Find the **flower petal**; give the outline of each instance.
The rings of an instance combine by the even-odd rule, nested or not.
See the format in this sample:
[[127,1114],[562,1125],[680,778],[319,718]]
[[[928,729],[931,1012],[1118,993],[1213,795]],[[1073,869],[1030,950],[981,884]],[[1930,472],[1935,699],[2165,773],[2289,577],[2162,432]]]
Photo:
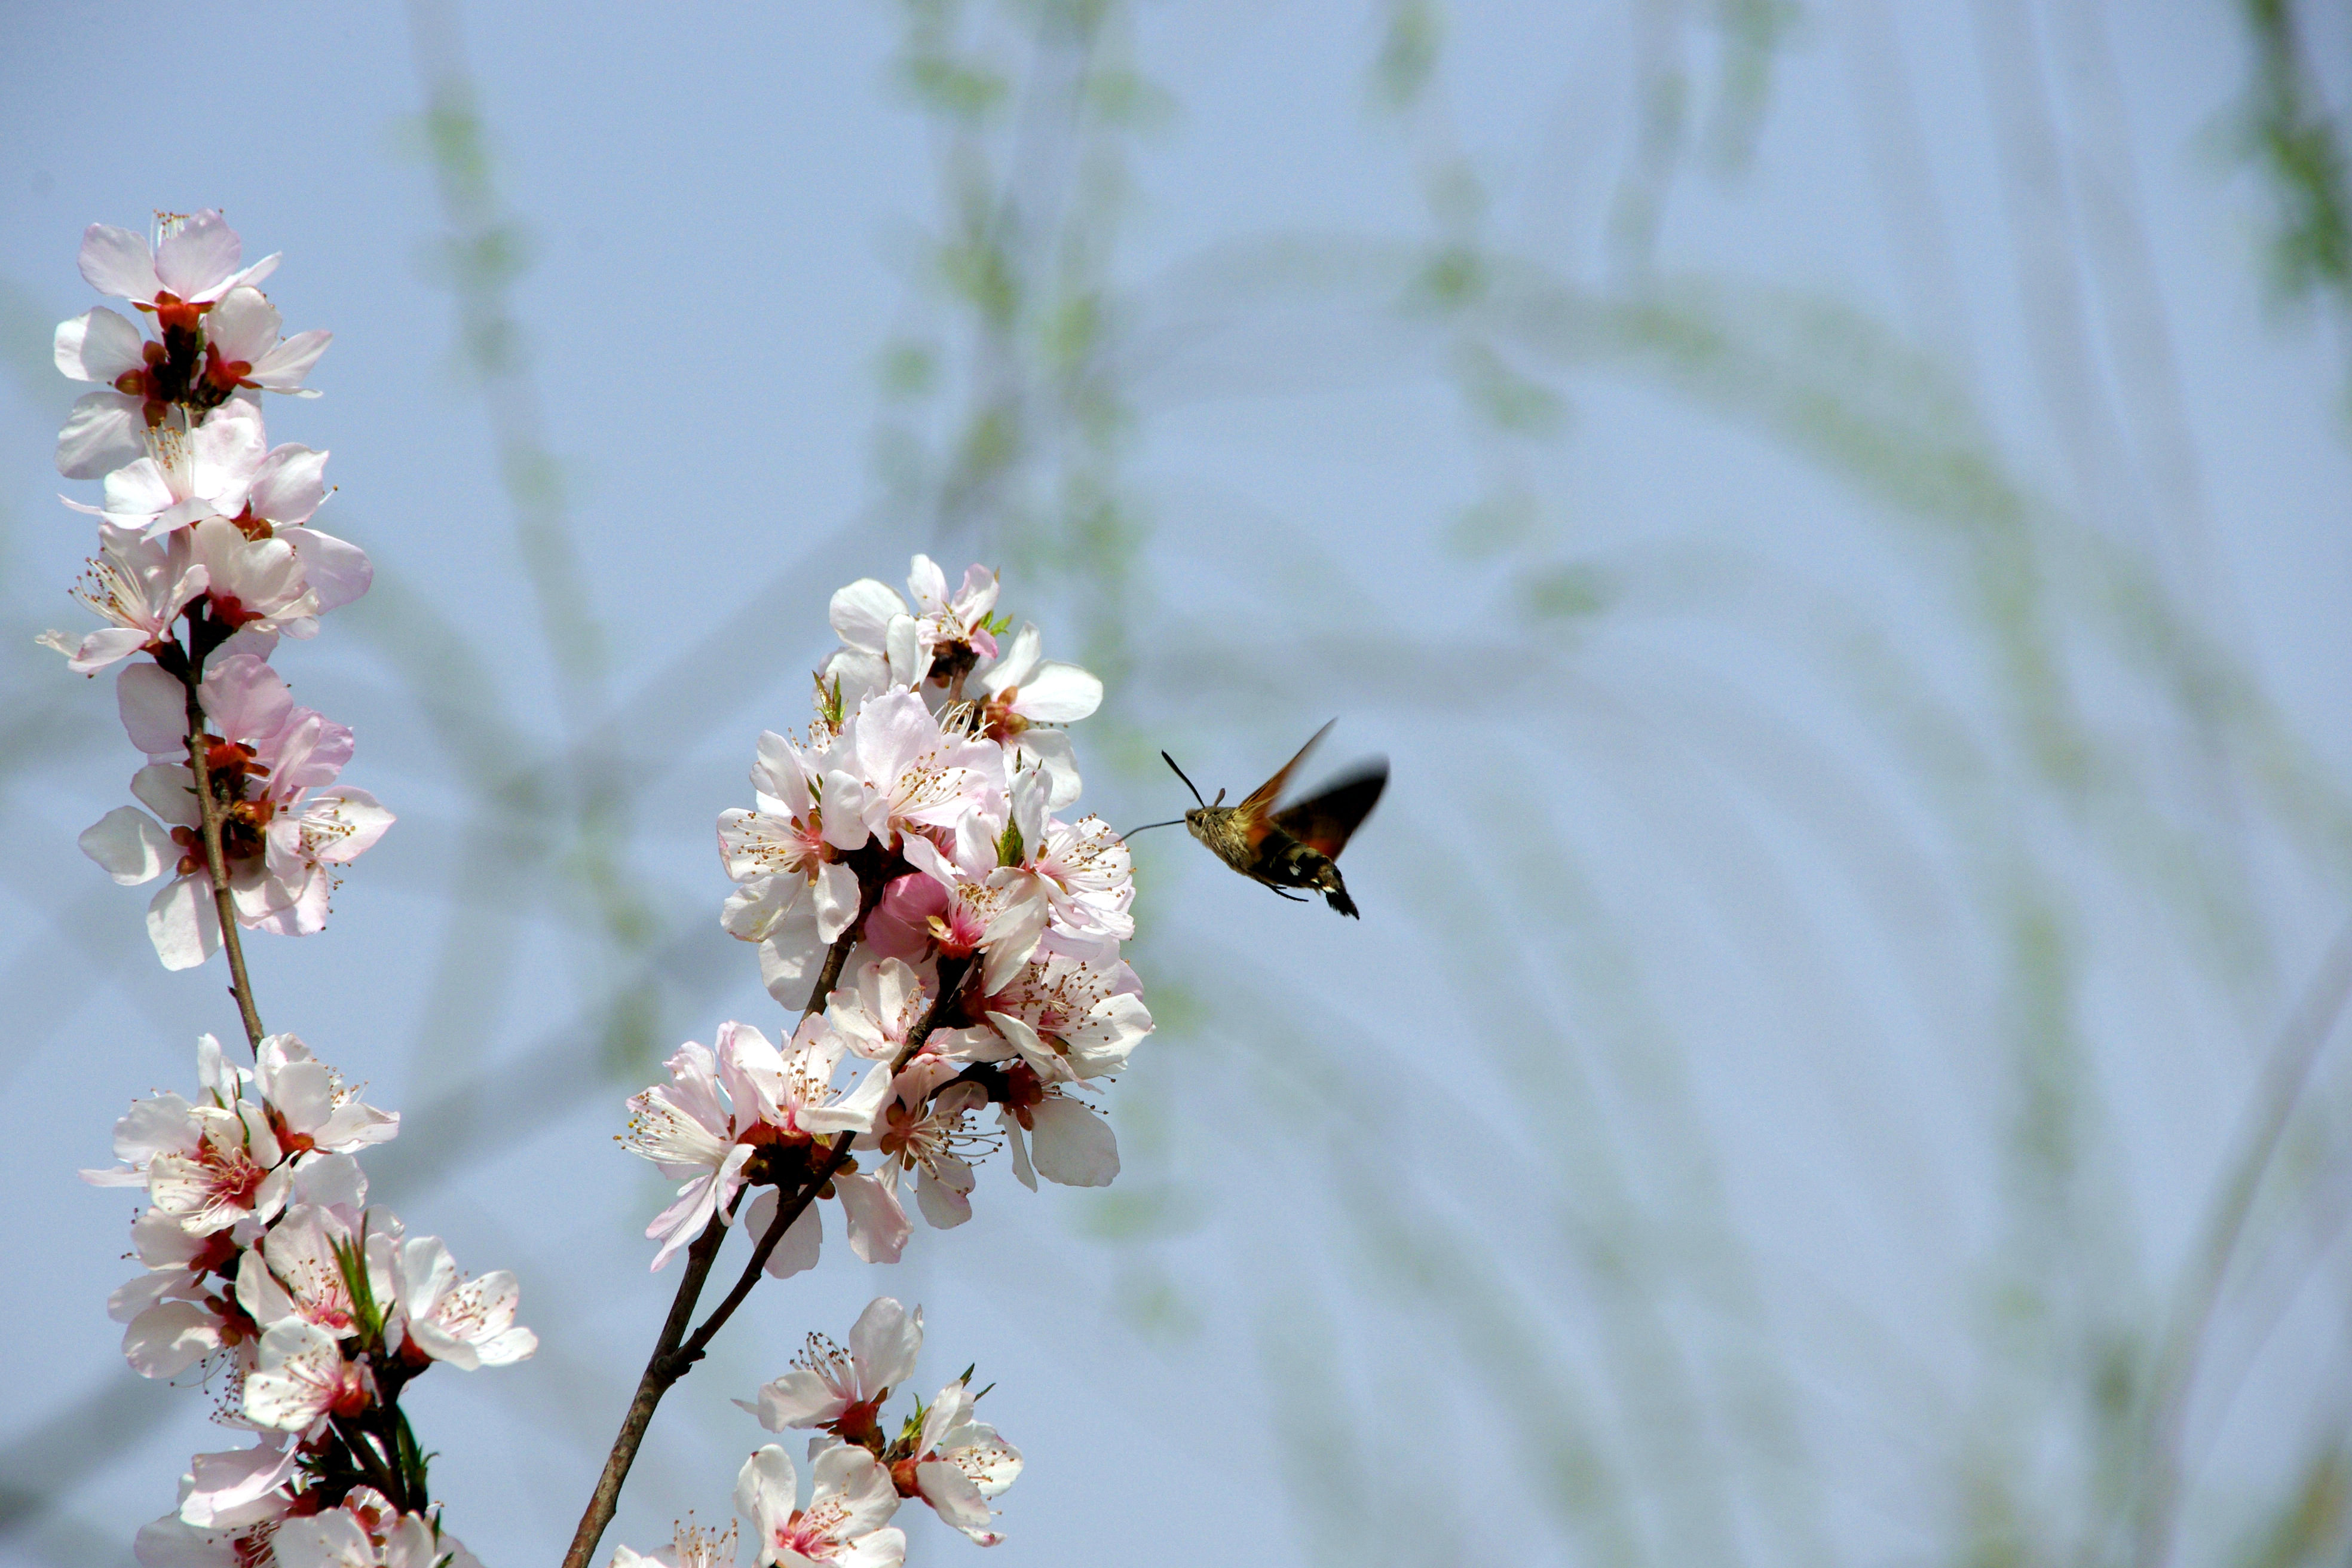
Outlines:
[[143,336],[133,323],[109,309],[98,307],[57,327],[52,351],[58,369],[70,379],[110,384],[125,373],[143,368]]
[[204,963],[223,943],[216,902],[208,881],[201,876],[187,876],[170,880],[152,900],[145,919],[150,938],[161,962],[168,970],[192,969]]
[[737,1512],[751,1523],[761,1541],[761,1561],[773,1561],[767,1544],[791,1520],[798,1500],[797,1476],[790,1457],[781,1446],[770,1444],[751,1453],[739,1474],[734,1498]]
[[79,256],[79,268],[86,281],[103,294],[134,300],[152,301],[162,287],[146,238],[139,233],[115,226],[92,224],[86,229]]
[[188,726],[186,687],[154,663],[142,663],[126,667],[117,679],[118,710],[132,744],[152,760],[186,754]]
[[[813,1201],[794,1221],[769,1257],[764,1267],[767,1273],[781,1279],[815,1267],[820,1256],[823,1232],[820,1205]],[[743,1222],[748,1234],[756,1240],[764,1236],[777,1211],[776,1190],[764,1188],[746,1209]]]
[[982,1545],[997,1544],[1003,1537],[988,1528],[993,1514],[973,1480],[956,1466],[940,1460],[928,1460],[917,1466],[917,1483],[921,1495],[944,1521]]
[[1077,666],[1057,661],[1047,661],[1021,687],[1013,704],[1015,711],[1031,720],[1047,723],[1070,723],[1085,719],[1097,710],[1105,690],[1099,679]]
[[1032,1109],[1035,1169],[1040,1175],[1064,1185],[1099,1186],[1110,1184],[1120,1168],[1114,1133],[1107,1121],[1080,1101],[1063,1096],[1050,1096]]
[[241,240],[217,209],[205,209],[192,216],[163,237],[154,251],[153,271],[163,286],[183,300],[202,302],[219,299],[236,274],[241,257]]
[[134,807],[126,805],[117,807],[79,837],[79,847],[121,885],[141,885],[161,876],[178,863],[180,848],[151,816]]
[[923,1320],[919,1307],[910,1310],[897,1300],[885,1296],[871,1300],[850,1331],[849,1344],[862,1397],[871,1400],[881,1396],[884,1390],[901,1385],[913,1370],[923,1339]]
[[877,580],[865,577],[837,591],[832,597],[829,611],[830,625],[845,644],[865,653],[880,654],[885,650],[887,629],[893,618],[907,616],[907,605],[898,594]]
[[257,516],[280,527],[306,523],[328,494],[322,470],[330,454],[289,443],[268,452],[251,478],[249,503]]
[[316,397],[316,392],[304,390],[301,384],[331,342],[332,332],[322,329],[310,329],[286,340],[254,363],[247,380],[264,390]]
[[142,400],[110,389],[100,389],[86,394],[74,404],[58,440],[55,463],[59,473],[68,479],[97,479],[145,455]]
[[850,1247],[862,1262],[897,1263],[911,1233],[911,1223],[892,1189],[872,1177],[862,1175],[836,1175],[834,1188],[842,1203]]

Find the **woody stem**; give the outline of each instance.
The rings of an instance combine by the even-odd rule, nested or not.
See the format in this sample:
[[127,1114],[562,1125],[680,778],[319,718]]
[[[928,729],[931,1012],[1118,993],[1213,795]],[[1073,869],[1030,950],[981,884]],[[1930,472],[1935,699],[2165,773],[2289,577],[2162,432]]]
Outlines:
[[231,976],[231,993],[237,1004],[250,1047],[257,1050],[265,1034],[245,961],[223,843],[223,807],[212,786],[204,716],[199,696],[200,669],[184,661],[176,672],[184,686],[188,725],[186,743],[199,815],[201,840]]
[[[708,1344],[749,1294],[770,1257],[791,1226],[849,1161],[855,1134],[844,1131],[834,1141],[823,1163],[789,1202],[780,1200],[777,1213],[763,1234],[733,1288],[705,1321],[675,1352],[680,1376],[704,1352]],[[942,959],[939,966],[939,992],[920,1021],[909,1032],[891,1068],[894,1080],[919,1051],[959,988],[973,960]]]
[[672,1366],[673,1353],[691,1321],[692,1310],[725,1235],[726,1220],[715,1213],[704,1230],[688,1247],[684,1275],[654,1352],[647,1363],[563,1563],[563,1568],[585,1568],[617,1507],[620,1493],[660,1400],[686,1369]]
[[[562,1567],[586,1568],[617,1508],[619,1496],[662,1397],[699,1360],[709,1342],[747,1294],[783,1234],[847,1161],[854,1134],[845,1132],[831,1145],[825,1162],[787,1200],[780,1201],[778,1216],[756,1247],[748,1268],[709,1319],[688,1339],[687,1331],[727,1227],[726,1216],[717,1213],[688,1248],[684,1277]],[[863,928],[864,917],[878,895],[878,885],[862,898],[860,914],[829,949],[807,1011],[814,1011],[835,982]],[[912,1039],[917,1046],[931,1023],[929,1016]],[[949,984],[947,966],[942,966],[942,986]]]

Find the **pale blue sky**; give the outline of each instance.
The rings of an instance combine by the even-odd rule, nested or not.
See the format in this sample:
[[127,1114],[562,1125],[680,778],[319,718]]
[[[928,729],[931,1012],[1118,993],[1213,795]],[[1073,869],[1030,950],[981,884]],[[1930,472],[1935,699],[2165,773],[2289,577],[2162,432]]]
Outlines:
[[[678,1513],[718,1517],[754,1427],[725,1403],[780,1369],[807,1329],[835,1333],[887,1289],[926,1305],[937,1351],[918,1383],[978,1362],[1029,1468],[991,1562],[1289,1562],[1332,1540],[1318,1519],[1315,1455],[1332,1491],[1427,1521],[1467,1515],[1465,1556],[1517,1539],[1528,1561],[1584,1561],[1546,1504],[1541,1465],[1486,1450],[1506,1339],[1415,1307],[1413,1224],[1437,1225],[1515,1282],[1505,1317],[1570,1384],[1623,1357],[1586,1296],[1606,1222],[1562,1172],[1602,1127],[1645,1214],[1722,1197],[1748,1285],[1704,1226],[1675,1220],[1637,1233],[1654,1258],[1698,1261],[1665,1309],[1693,1377],[1765,1352],[1786,1371],[1812,1481],[1804,1490],[1839,1555],[1880,1561],[1941,1550],[1961,1434],[2013,1394],[1982,1339],[2006,1231],[2013,1002],[1985,891],[2047,879],[2080,966],[2088,1079],[2103,1099],[2102,1188],[2129,1257],[2114,1311],[2141,1315],[2183,1251],[2265,1040],[2343,916],[2346,867],[2316,864],[2264,793],[2263,758],[2203,773],[2079,583],[2078,693],[2134,771],[2121,793],[2081,812],[2035,793],[2000,748],[2015,712],[1968,602],[1968,550],[1824,460],[1804,409],[1601,335],[1547,362],[1531,314],[1515,370],[1555,386],[1548,427],[1499,436],[1465,415],[1466,336],[1382,279],[1411,276],[1433,234],[1423,193],[1457,153],[1484,183],[1481,236],[1593,301],[1620,293],[1619,209],[1650,12],[1612,4],[1463,5],[1451,20],[1440,103],[1409,123],[1370,108],[1370,7],[1151,4],[1129,47],[1170,99],[1166,122],[1139,141],[1110,280],[1123,295],[1121,481],[1150,531],[1136,602],[1136,669],[1105,719],[1207,786],[1245,788],[1335,712],[1326,764],[1390,753],[1391,800],[1349,857],[1360,927],[1278,904],[1162,835],[1145,863],[1146,985],[1188,997],[1139,1067],[1121,1122],[1137,1201],[1164,1221],[1118,1244],[1097,1238],[1130,1220],[991,1170],[969,1228],[919,1236],[894,1272],[831,1258],[814,1279],[772,1289],[667,1408],[614,1537],[656,1545]],[[1918,349],[2052,520],[2147,542],[2207,631],[2252,674],[2341,795],[2352,781],[2346,344],[2326,321],[2266,305],[2260,189],[2224,155],[2221,131],[2246,67],[2235,14],[2217,4],[1806,7],[1777,58],[1763,122],[1740,172],[1692,147],[1663,210],[1655,274],[1768,305],[1833,300]],[[757,633],[713,657],[752,672],[677,753],[647,758],[625,860],[653,890],[653,914],[723,978],[662,1037],[706,1038],[719,1017],[774,1027],[748,952],[717,931],[709,822],[739,802],[757,731],[797,723],[838,582],[903,574],[912,536],[877,477],[884,346],[932,334],[966,364],[919,237],[937,224],[936,147],[890,74],[902,14],[884,5],[462,8],[499,199],[529,237],[513,303],[578,552],[609,643],[608,743],[664,732],[658,704],[631,695],[806,555]],[[549,743],[557,681],[537,631],[479,399],[455,371],[451,300],[432,264],[443,222],[413,118],[423,101],[408,16],[393,7],[9,7],[0,50],[0,300],[13,343],[94,302],[72,270],[82,225],[217,205],[273,280],[289,328],[331,328],[318,401],[270,405],[276,438],[329,447],[340,488],[321,521],[470,631],[512,692],[515,755]],[[104,1295],[122,1276],[120,1199],[71,1178],[132,1095],[182,1084],[196,1031],[233,1022],[215,972],[164,976],[147,960],[142,897],[106,886],[72,836],[115,803],[136,759],[107,731],[111,693],[80,689],[81,729],[16,742],[0,955],[38,1024],[12,1053],[4,1441],[127,1378]],[[402,1194],[411,1228],[520,1274],[547,1351],[527,1369],[419,1384],[413,1406],[460,1533],[488,1563],[544,1560],[565,1538],[663,1306],[643,1268],[654,1184],[612,1149],[625,1085],[538,1127],[503,1157]],[[406,1109],[565,1024],[593,981],[558,910],[486,958],[513,978],[463,1045],[417,1038],[455,886],[464,809],[381,642],[335,622],[278,660],[301,699],[354,724],[362,784],[404,821],[351,876],[324,935],[262,943],[256,979],[271,1023]],[[57,700],[68,680],[30,633],[68,622],[85,531],[47,458],[73,387],[23,362],[0,395],[12,710]],[[2347,1394],[2336,1250],[2200,1436],[2226,1486],[2263,1477]],[[1,1562],[85,1561],[164,1509],[192,1448],[215,1441],[194,1390],[83,1479]],[[2144,814],[2245,873],[2263,928],[2239,954],[2149,888],[2195,858],[2162,862]],[[1656,1410],[1607,1406],[1666,1554],[1711,1550]],[[1986,37],[2030,14],[2064,201],[2037,205],[2032,112],[1986,78]],[[1902,660],[1990,758],[1982,774],[1905,769],[1929,720],[1874,683]],[[1522,585],[1563,563],[1612,583],[1611,613],[1590,623],[1530,620]],[[1601,1057],[1590,1105],[1551,1116],[1536,1015]],[[1120,824],[1168,815],[1174,781],[1088,758],[1097,805]],[[1329,1338],[1344,1414],[1279,1408],[1300,1342]],[[1349,1226],[1363,1160],[1417,1195],[1385,1247]],[[1530,497],[1531,521],[1500,548],[1465,546],[1461,515],[1497,493]],[[1441,909],[1503,910],[1509,951],[1447,950]],[[1748,1556],[1785,1555],[1749,1479],[1726,1530]],[[1072,605],[1007,581],[1051,646],[1079,637]],[[1316,282],[1295,294],[1267,283],[1266,247],[1313,256]],[[1695,113],[1714,101],[1713,46],[1696,22],[1686,49]],[[1517,1130],[1483,1145],[1447,1130],[1462,1102]],[[1298,1011],[1296,1055],[1249,998],[1271,991]],[[2086,380],[2070,384],[2052,321],[2090,342]],[[911,1562],[970,1550],[919,1519]],[[1889,24],[1901,46],[1903,95],[1870,40]],[[2352,58],[2339,16],[2314,59]]]

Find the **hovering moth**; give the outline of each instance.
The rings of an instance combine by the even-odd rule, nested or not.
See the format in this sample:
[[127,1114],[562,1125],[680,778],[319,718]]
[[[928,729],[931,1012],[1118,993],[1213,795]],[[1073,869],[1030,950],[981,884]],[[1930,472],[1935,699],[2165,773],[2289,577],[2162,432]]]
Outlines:
[[1295,770],[1333,726],[1328,722],[1276,773],[1234,806],[1223,806],[1224,790],[1212,802],[1202,800],[1196,786],[1164,751],[1162,756],[1201,804],[1181,818],[1192,835],[1236,871],[1294,900],[1304,900],[1292,888],[1323,892],[1331,909],[1354,919],[1360,916],[1334,862],[1379,800],[1388,777],[1388,763],[1382,757],[1360,766],[1318,793],[1279,811],[1273,808]]

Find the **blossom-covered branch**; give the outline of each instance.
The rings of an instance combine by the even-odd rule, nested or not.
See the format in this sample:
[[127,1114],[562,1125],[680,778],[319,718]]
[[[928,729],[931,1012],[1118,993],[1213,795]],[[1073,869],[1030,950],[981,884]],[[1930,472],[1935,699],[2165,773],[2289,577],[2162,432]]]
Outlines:
[[[195,1092],[140,1100],[116,1127],[117,1165],[85,1176],[144,1196],[131,1230],[141,1273],[110,1301],[134,1371],[164,1379],[200,1365],[224,1394],[218,1418],[255,1441],[193,1460],[175,1510],[140,1532],[137,1554],[151,1568],[465,1568],[473,1559],[444,1527],[402,1393],[433,1365],[503,1366],[534,1352],[511,1273],[465,1278],[444,1245],[369,1202],[359,1155],[399,1130],[291,1034],[265,1032],[242,936],[321,931],[341,872],[394,823],[373,796],[338,782],[356,750],[352,730],[296,702],[272,656],[369,587],[365,553],[316,528],[327,453],[267,440],[259,395],[301,395],[329,334],[287,336],[260,286],[278,258],[249,265],[218,212],[162,218],[154,239],[100,225],[84,236],[82,272],[152,326],[98,307],[58,329],[58,368],[86,383],[57,451],[67,478],[97,481],[98,551],[76,595],[101,624],[40,638],[84,676],[111,668],[124,732],[142,759],[123,804],[81,835],[82,848],[121,884],[155,883],[146,932],[166,968],[194,969],[224,952],[253,1066],[201,1037]],[[790,1277],[818,1263],[829,1203],[859,1263],[895,1263],[914,1230],[906,1200],[935,1228],[967,1222],[981,1165],[1003,1150],[1021,1184],[1108,1184],[1119,1161],[1099,1097],[1153,1024],[1119,945],[1134,933],[1127,847],[1098,817],[1070,817],[1082,786],[1068,733],[1103,698],[1094,676],[1043,657],[1040,632],[996,614],[997,576],[976,564],[957,584],[917,555],[905,595],[869,578],[834,595],[837,647],[814,675],[814,716],[798,734],[759,737],[750,806],[720,816],[724,931],[754,946],[766,988],[799,1016],[781,1044],[740,1020],[671,1056],[667,1079],[632,1097],[624,1144],[680,1184],[647,1229],[656,1270],[684,1250],[681,1283],[566,1561],[586,1568],[664,1393],[694,1367],[764,1276]],[[1020,1470],[1021,1457],[976,1417],[968,1372],[888,1431],[879,1408],[913,1366],[922,1319],[885,1296],[859,1320],[845,1353],[822,1337],[751,1406],[772,1431],[813,1426],[810,1499],[782,1447],[759,1447],[736,1479],[737,1530],[683,1530],[655,1562],[729,1563],[747,1529],[761,1563],[895,1568],[906,1543],[890,1521],[901,1499],[919,1498],[973,1542],[996,1542],[990,1503]],[[695,1324],[703,1287],[738,1222],[756,1238],[720,1302]]]
[[365,593],[373,570],[360,548],[310,525],[326,496],[324,451],[267,442],[258,393],[311,395],[302,384],[331,340],[323,330],[280,340],[278,313],[257,289],[278,258],[240,268],[241,242],[216,211],[164,219],[153,246],[128,229],[91,225],[79,258],[84,279],[153,320],[155,337],[103,306],[58,326],[55,362],[68,378],[102,384],[76,403],[58,446],[58,467],[68,478],[100,480],[100,503],[67,502],[98,520],[99,548],[75,596],[106,624],[78,637],[55,630],[40,637],[84,675],[121,664],[117,696],[129,738],[149,761],[131,783],[138,806],[118,806],[81,837],[83,850],[126,886],[168,879],[149,906],[148,933],[166,968],[194,968],[227,943],[251,1044],[261,1037],[237,936],[239,927],[300,935],[322,930],[338,868],[378,840],[394,819],[366,791],[331,785],[352,753],[352,731],[295,703],[268,662],[281,637],[314,637],[321,616]]
[[[690,1368],[763,1273],[788,1278],[820,1260],[825,1201],[837,1204],[849,1251],[862,1263],[895,1263],[912,1237],[905,1194],[934,1227],[965,1223],[982,1161],[1003,1148],[1022,1184],[1106,1184],[1118,1173],[1117,1140],[1090,1096],[1118,1072],[1152,1023],[1118,945],[1133,934],[1131,868],[1124,844],[1098,817],[1066,818],[1082,788],[1066,726],[1093,713],[1102,685],[1076,666],[1043,659],[1040,633],[996,616],[997,576],[975,564],[954,588],[931,560],[915,557],[904,596],[869,578],[835,595],[830,619],[842,643],[815,674],[814,718],[798,737],[762,733],[751,772],[754,805],[719,816],[719,854],[736,887],[720,913],[726,931],[756,946],[767,989],[802,1016],[781,1047],[750,1023],[723,1023],[709,1046],[689,1041],[669,1058],[669,1080],[634,1096],[625,1145],[682,1184],[648,1228],[657,1269],[684,1248],[688,1273],[572,1548],[566,1568],[588,1564],[661,1394]],[[900,1561],[905,1538],[887,1522],[901,1496],[921,1495],[972,1540],[993,1543],[986,1502],[1020,1465],[1010,1448],[968,1473],[954,1457],[984,1448],[961,1382],[887,1442],[866,1416],[832,1426],[803,1507],[790,1458],[772,1444],[755,1454],[739,1479],[736,1501],[766,1563],[826,1562],[885,1568]],[[691,1335],[684,1331],[725,1233],[739,1218],[757,1241],[732,1290]],[[686,1530],[657,1559],[674,1565],[731,1559],[736,1535]],[[863,1319],[852,1341],[855,1349],[884,1331]]]
[[365,593],[372,571],[361,549],[310,526],[326,494],[323,451],[267,442],[258,394],[310,395],[302,384],[330,341],[324,331],[281,338],[278,314],[259,289],[278,258],[241,268],[241,243],[216,211],[161,218],[156,240],[100,224],[84,235],[82,274],[152,321],[154,335],[103,306],[58,327],[55,359],[65,375],[100,385],[76,403],[57,450],[61,473],[100,482],[100,502],[66,504],[98,519],[99,550],[75,595],[103,625],[40,637],[85,676],[115,666],[117,707],[131,746],[145,758],[122,805],[81,835],[81,847],[121,884],[164,881],[147,910],[148,938],[167,969],[194,969],[224,949],[254,1066],[235,1066],[209,1033],[198,1040],[196,1092],[137,1100],[115,1130],[116,1167],[83,1173],[94,1185],[136,1187],[147,1202],[131,1226],[140,1273],[110,1300],[131,1368],[149,1378],[173,1378],[200,1363],[222,1394],[217,1420],[254,1435],[253,1446],[194,1457],[173,1512],[141,1530],[134,1549],[148,1568],[463,1568],[472,1558],[441,1525],[422,1449],[399,1403],[404,1386],[437,1363],[471,1370],[531,1355],[537,1339],[515,1321],[519,1289],[511,1273],[465,1278],[444,1245],[368,1203],[358,1153],[395,1135],[399,1118],[366,1103],[293,1034],[266,1035],[241,940],[244,930],[302,936],[323,929],[339,870],[378,839],[394,819],[370,794],[336,784],[355,746],[352,730],[299,704],[269,660],[282,638],[315,636],[320,616]]

